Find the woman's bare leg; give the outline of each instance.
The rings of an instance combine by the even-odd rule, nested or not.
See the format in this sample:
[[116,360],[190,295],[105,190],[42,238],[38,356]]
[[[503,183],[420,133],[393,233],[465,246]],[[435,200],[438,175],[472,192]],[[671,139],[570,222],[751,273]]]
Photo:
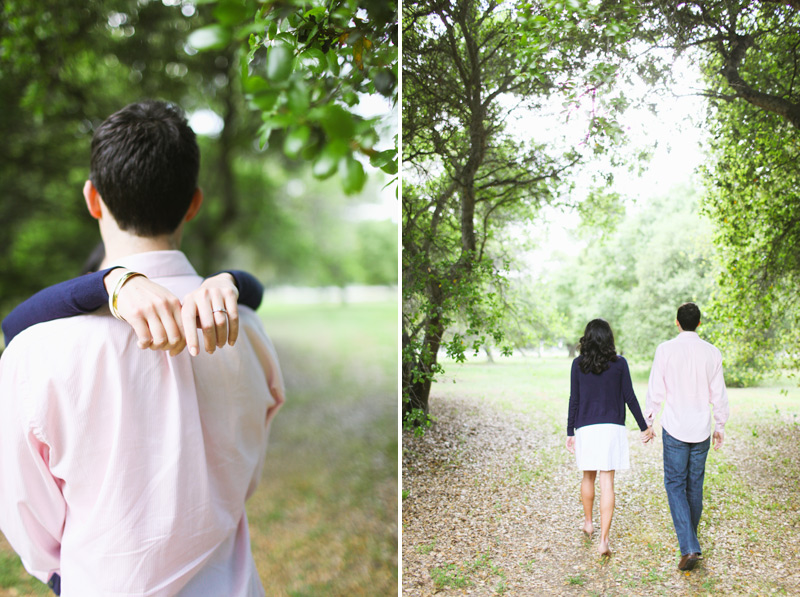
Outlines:
[[594,531],[592,519],[593,515],[593,506],[595,495],[595,482],[597,471],[584,471],[581,486],[581,496],[585,518],[583,526],[583,530],[587,535],[591,535]]
[[601,555],[610,555],[609,542],[609,534],[615,506],[614,481],[615,470],[609,471],[600,471],[600,502],[601,534],[598,549]]

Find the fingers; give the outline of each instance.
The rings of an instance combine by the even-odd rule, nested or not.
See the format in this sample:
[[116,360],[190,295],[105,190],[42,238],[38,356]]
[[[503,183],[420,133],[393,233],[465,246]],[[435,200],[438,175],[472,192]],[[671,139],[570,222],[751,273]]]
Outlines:
[[238,298],[233,292],[224,293],[224,303],[227,310],[228,336],[228,345],[233,346],[238,338],[239,327]]
[[[201,328],[202,332],[204,350],[210,354],[227,343],[232,346],[238,338],[239,326],[239,318],[237,301],[238,297],[234,288],[226,288],[202,286],[185,297],[181,314],[181,319],[185,330]],[[199,353],[199,343],[195,334],[186,333],[186,341],[190,353],[194,356]]]
[[715,433],[713,437],[714,441],[714,446],[713,446],[715,450],[719,450],[722,446],[724,439],[723,437],[719,432]]
[[161,320],[165,322],[165,329],[167,333],[169,354],[174,357],[181,352],[187,345],[181,315],[182,307],[179,301],[170,304],[170,310],[165,320]]
[[212,306],[209,298],[202,296],[206,291],[195,291],[199,292],[201,296],[194,297],[196,301],[197,315],[197,321],[202,331],[204,347],[205,351],[212,355],[215,350],[217,344],[216,333],[215,316],[212,312]]
[[183,327],[186,332],[186,341],[189,352],[193,357],[199,355],[199,343],[197,331],[198,323],[198,311],[196,303],[187,297],[184,302],[181,312],[181,316]]
[[183,329],[180,320],[181,305],[179,299],[166,289],[144,277],[137,277],[132,279],[120,290],[117,303],[118,311],[123,318],[133,329],[137,337],[137,344],[140,349],[165,350],[174,356],[182,351],[186,344]]
[[228,335],[228,323],[227,310],[223,307],[212,303],[212,313],[214,317],[214,321],[216,341],[216,347],[220,348],[225,345]]

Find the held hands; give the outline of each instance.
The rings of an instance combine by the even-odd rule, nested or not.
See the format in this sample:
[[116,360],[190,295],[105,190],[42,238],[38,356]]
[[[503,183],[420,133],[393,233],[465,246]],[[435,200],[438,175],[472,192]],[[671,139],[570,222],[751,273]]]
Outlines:
[[655,433],[651,425],[646,430],[641,432],[640,437],[643,444],[646,444],[655,438]]
[[[238,290],[231,275],[223,273],[203,281],[199,288],[186,296],[182,304],[178,298],[166,289],[143,276],[129,278],[118,292],[116,304],[118,314],[132,327],[137,336],[139,349],[167,350],[171,356],[178,355],[188,344],[191,355],[199,354],[199,341],[196,333],[184,334],[185,329],[202,328],[205,351],[212,354],[217,347],[223,347],[226,342],[232,346],[238,337]],[[117,267],[105,276],[104,281],[107,291],[111,293],[117,282],[127,271]]]

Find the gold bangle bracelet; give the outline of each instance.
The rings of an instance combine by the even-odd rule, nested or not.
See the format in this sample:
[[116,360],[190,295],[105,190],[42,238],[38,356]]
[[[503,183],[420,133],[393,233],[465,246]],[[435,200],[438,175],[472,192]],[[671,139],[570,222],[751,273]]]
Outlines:
[[147,277],[143,274],[138,272],[129,271],[120,277],[116,283],[113,291],[109,296],[109,308],[113,316],[119,320],[126,321],[119,313],[117,309],[117,302],[119,293],[126,282],[132,278],[138,276]]

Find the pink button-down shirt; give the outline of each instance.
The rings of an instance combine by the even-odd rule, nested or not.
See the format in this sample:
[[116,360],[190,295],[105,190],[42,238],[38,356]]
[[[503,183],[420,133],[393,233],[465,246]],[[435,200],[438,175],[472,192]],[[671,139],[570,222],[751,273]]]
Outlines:
[[[38,324],[19,334],[0,358],[0,527],[30,573],[44,581],[59,572],[63,597],[208,595],[213,596],[256,596],[264,594],[251,553],[244,503],[258,484],[263,464],[270,421],[283,397],[283,384],[275,351],[252,310],[240,305],[240,336],[235,346],[191,357],[185,349],[179,356],[137,348],[135,335],[126,323],[113,319],[106,308],[90,314]],[[202,282],[181,251],[161,251],[132,255],[118,263],[147,275],[182,298]]]
[[696,332],[683,331],[676,337],[659,345],[656,351],[650,375],[644,413],[647,424],[651,426],[663,403],[664,410],[661,420],[662,427],[675,438],[688,443],[696,443],[706,440],[711,434],[711,406],[715,423],[715,431],[723,431],[729,412],[727,393],[723,375],[721,353],[715,346],[699,338]]

